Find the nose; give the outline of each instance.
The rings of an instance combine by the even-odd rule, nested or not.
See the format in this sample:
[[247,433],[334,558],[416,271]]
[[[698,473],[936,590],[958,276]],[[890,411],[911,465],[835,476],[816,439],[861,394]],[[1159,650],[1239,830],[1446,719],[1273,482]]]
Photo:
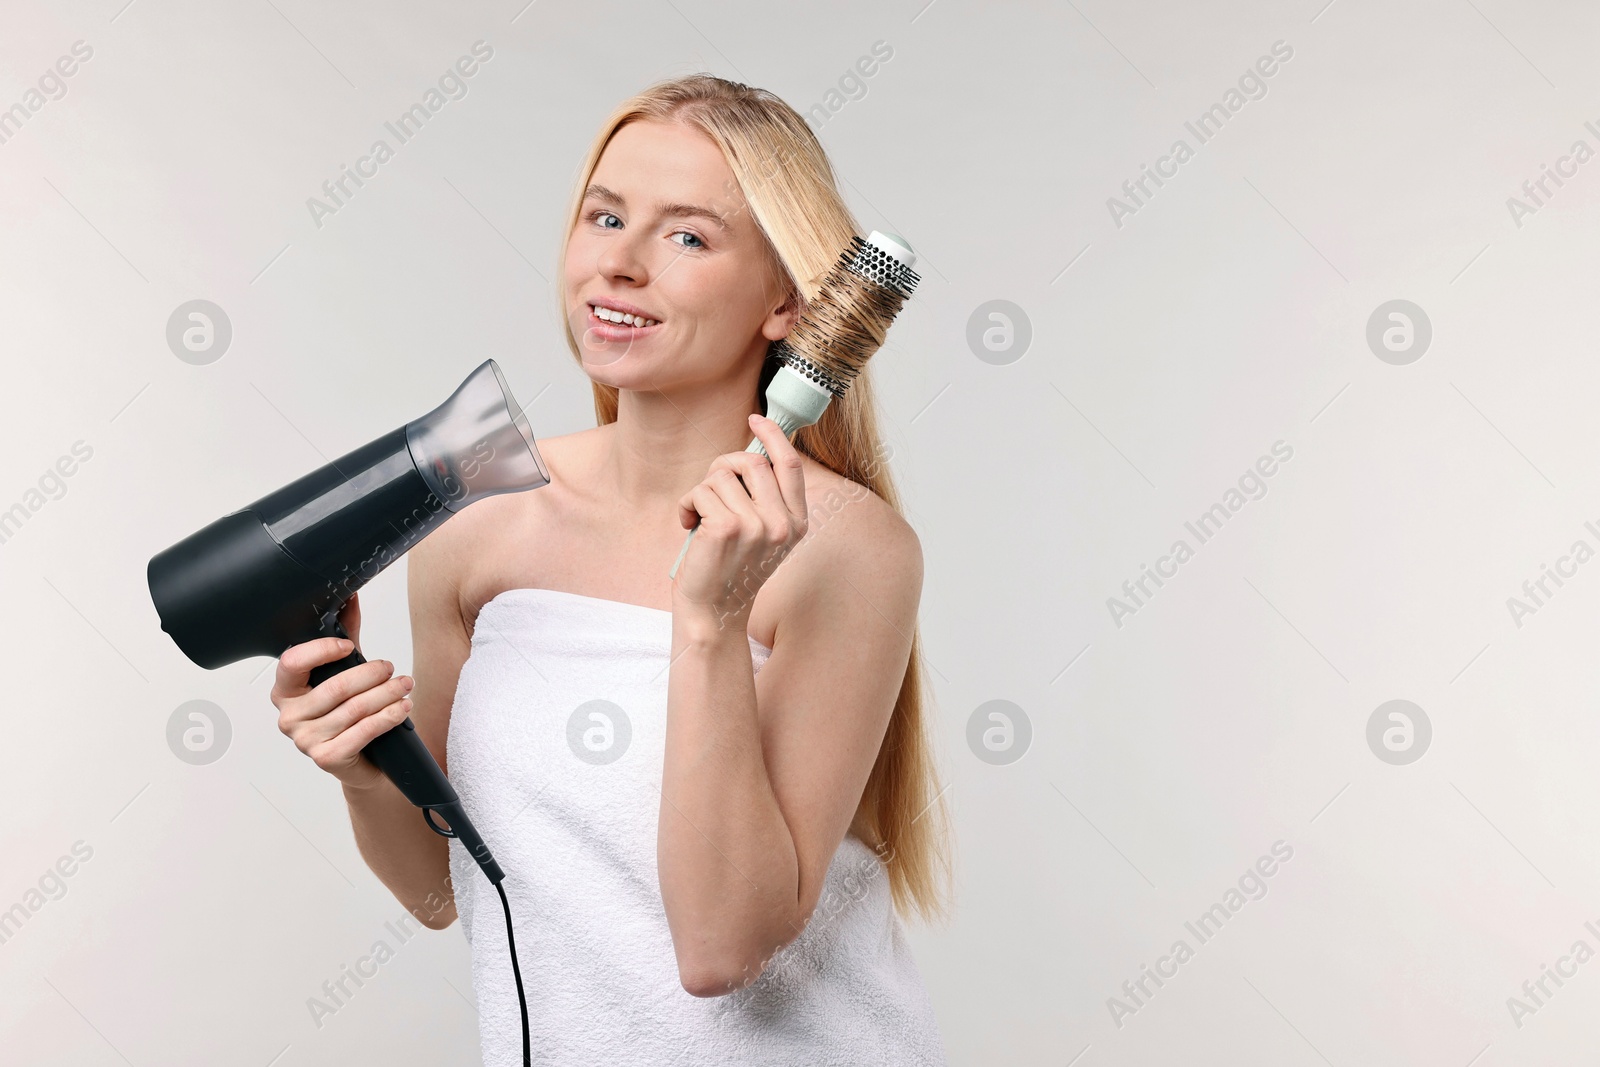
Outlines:
[[607,280],[635,285],[645,284],[649,275],[643,254],[642,242],[649,238],[641,231],[637,236],[631,232],[615,235],[605,242],[596,262],[597,275]]

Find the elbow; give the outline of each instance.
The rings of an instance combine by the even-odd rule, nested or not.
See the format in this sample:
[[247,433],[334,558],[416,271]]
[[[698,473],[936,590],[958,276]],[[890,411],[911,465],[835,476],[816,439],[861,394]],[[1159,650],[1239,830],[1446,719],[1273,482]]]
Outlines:
[[746,952],[720,956],[709,953],[678,953],[678,980],[690,997],[725,997],[730,993],[736,993],[760,977],[775,953]]
[[731,992],[731,988],[723,985],[719,980],[715,972],[707,970],[687,970],[680,968],[680,982],[686,993],[698,998],[711,998]]
[[761,976],[780,950],[794,938],[790,935],[773,937],[735,949],[719,952],[710,951],[688,952],[680,950],[677,954],[680,982],[684,990],[692,996],[703,998],[723,996],[746,988]]
[[442,906],[429,907],[425,906],[409,909],[414,917],[427,929],[435,931],[442,931],[453,925],[457,918],[457,910],[454,902],[452,898]]
[[707,961],[680,961],[679,970],[680,982],[684,990],[691,995],[700,998],[710,998],[727,995],[747,986],[756,979],[764,968],[764,962],[753,964],[743,964],[721,963]]

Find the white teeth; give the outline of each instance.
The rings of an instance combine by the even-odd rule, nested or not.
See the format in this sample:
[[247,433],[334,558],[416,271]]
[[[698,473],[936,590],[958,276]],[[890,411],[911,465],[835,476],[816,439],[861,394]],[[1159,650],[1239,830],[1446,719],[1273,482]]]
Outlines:
[[658,320],[655,320],[623,313],[601,306],[595,305],[593,310],[596,316],[606,321],[624,323],[634,327],[643,328],[658,324]]

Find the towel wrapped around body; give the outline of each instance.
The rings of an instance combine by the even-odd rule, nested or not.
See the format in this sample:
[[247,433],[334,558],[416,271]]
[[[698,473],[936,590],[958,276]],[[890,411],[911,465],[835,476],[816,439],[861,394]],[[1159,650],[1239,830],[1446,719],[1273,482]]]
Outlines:
[[[570,1067],[760,1065],[943,1065],[945,1058],[932,1007],[891,903],[886,869],[878,856],[854,834],[845,837],[830,866],[818,905],[803,932],[773,958],[754,984],[728,995],[699,999],[682,988],[658,882],[657,825],[664,750],[672,616],[660,609],[551,590],[512,588],[483,605],[455,694],[447,742],[448,773],[474,823],[503,868],[528,1007],[533,1061]],[[471,946],[482,1055],[485,1067],[517,1067],[521,1062],[521,1024],[499,897],[458,842],[450,841],[450,871],[462,929]],[[752,665],[758,672],[769,651],[751,637]]]

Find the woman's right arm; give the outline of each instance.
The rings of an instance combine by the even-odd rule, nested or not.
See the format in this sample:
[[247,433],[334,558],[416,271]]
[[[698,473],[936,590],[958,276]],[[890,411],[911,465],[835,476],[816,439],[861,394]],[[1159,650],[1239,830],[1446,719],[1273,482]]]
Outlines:
[[[392,663],[372,660],[309,688],[309,672],[316,666],[342,658],[348,650],[332,637],[292,646],[281,655],[271,699],[280,712],[279,726],[318,766],[341,780],[358,846],[363,859],[396,898],[429,929],[444,929],[457,919],[453,889],[450,883],[448,841],[428,828],[419,810],[360,751],[369,741],[411,715],[417,734],[446,773],[446,738],[456,682],[470,648],[452,574],[448,574],[438,534],[416,545],[407,555],[408,589],[413,640],[415,678],[394,675]],[[340,617],[352,638],[359,639],[360,608],[354,597]]]

